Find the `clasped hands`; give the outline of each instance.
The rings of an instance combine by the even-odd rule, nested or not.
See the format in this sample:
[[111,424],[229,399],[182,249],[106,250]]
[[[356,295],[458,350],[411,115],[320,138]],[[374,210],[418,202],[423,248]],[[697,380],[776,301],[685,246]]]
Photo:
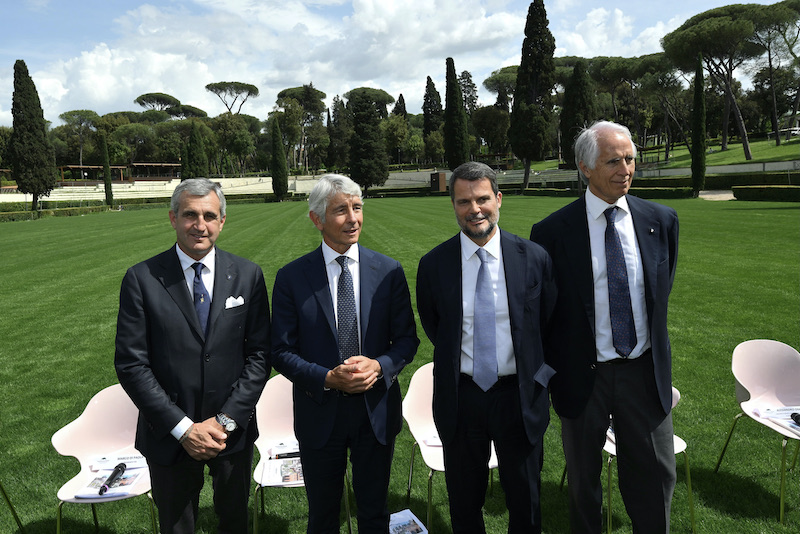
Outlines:
[[356,394],[365,392],[372,388],[382,374],[382,370],[379,362],[375,360],[362,355],[358,355],[347,359],[342,363],[327,373],[325,381],[325,387],[342,391],[349,394]]
[[183,447],[192,458],[199,461],[204,461],[214,458],[225,449],[228,435],[222,426],[217,422],[216,417],[211,417],[204,421],[193,424],[188,434],[182,443]]

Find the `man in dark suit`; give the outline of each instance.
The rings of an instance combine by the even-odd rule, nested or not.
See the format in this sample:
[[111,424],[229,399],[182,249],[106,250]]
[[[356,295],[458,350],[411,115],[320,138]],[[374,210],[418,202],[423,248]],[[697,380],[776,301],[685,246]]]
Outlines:
[[487,486],[491,442],[495,443],[501,480],[509,512],[509,533],[529,533],[542,531],[539,498],[544,433],[550,418],[547,388],[553,370],[545,363],[541,335],[551,313],[555,292],[549,257],[541,247],[497,228],[502,197],[493,170],[482,163],[468,162],[454,169],[448,185],[460,233],[433,249],[420,260],[416,288],[418,309],[423,328],[434,346],[434,418],[444,449],[445,471],[453,533],[485,533],[482,511]]
[[198,509],[199,495],[204,483],[204,465],[208,465],[213,481],[215,510],[219,519],[218,533],[246,533],[247,516],[254,441],[258,434],[253,410],[269,374],[269,314],[266,288],[260,267],[213,246],[226,220],[225,199],[219,185],[205,179],[184,180],[173,193],[169,216],[177,238],[176,246],[129,269],[122,282],[117,327],[115,365],[119,381],[140,411],[135,447],[147,458],[162,533],[193,533]]
[[671,412],[671,352],[667,329],[667,308],[676,268],[678,240],[678,220],[674,209],[627,195],[633,176],[636,150],[627,127],[600,121],[582,132],[575,144],[575,156],[582,179],[588,182],[587,194],[533,226],[531,239],[543,245],[552,258],[559,292],[550,332],[545,341],[547,357],[557,372],[550,385],[554,406],[562,421],[562,437],[569,479],[571,525],[573,532],[599,533],[601,529],[601,455],[610,421],[615,434],[620,490],[635,532],[650,533],[669,532],[670,505],[676,477]]
[[285,266],[277,273],[273,293],[272,353],[274,367],[294,383],[294,429],[299,442],[309,509],[308,533],[339,533],[339,516],[348,448],[358,512],[358,532],[386,534],[389,520],[387,500],[394,441],[402,426],[400,388],[397,379],[400,372],[413,359],[418,343],[408,287],[400,262],[358,245],[363,219],[361,189],[350,178],[338,175],[323,175],[309,195],[309,218],[321,232],[323,241],[320,247]]

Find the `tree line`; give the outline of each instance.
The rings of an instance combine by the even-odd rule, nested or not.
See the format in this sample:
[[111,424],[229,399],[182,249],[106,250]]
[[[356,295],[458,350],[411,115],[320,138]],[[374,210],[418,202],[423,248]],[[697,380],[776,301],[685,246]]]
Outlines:
[[[781,134],[795,127],[800,98],[800,0],[785,0],[772,5],[734,4],[701,12],[662,39],[662,52],[639,57],[553,57],[556,42],[550,32],[543,0],[530,3],[522,44],[520,65],[499,68],[481,83],[497,100],[489,105],[478,105],[477,87],[469,71],[457,72],[453,58],[445,60],[446,82],[444,103],[430,75],[426,80],[421,115],[407,113],[402,93],[396,99],[382,89],[362,87],[334,97],[329,108],[325,103],[327,95],[312,83],[279,91],[273,110],[265,119],[241,113],[246,101],[260,96],[257,86],[241,82],[215,82],[205,88],[219,97],[227,111],[216,117],[164,93],[146,93],[134,100],[144,111],[122,111],[100,115],[90,110],[74,110],[59,115],[64,124],[51,128],[43,119],[36,90],[22,61],[15,63],[13,128],[0,127],[0,167],[10,167],[21,191],[45,195],[53,186],[27,186],[38,175],[54,185],[54,165],[125,165],[135,162],[181,162],[183,177],[272,173],[279,199],[285,192],[288,173],[309,173],[324,169],[348,174],[365,188],[384,184],[391,165],[454,167],[468,159],[514,156],[526,171],[523,187],[527,185],[531,161],[558,159],[566,168],[574,168],[571,143],[581,128],[601,118],[628,125],[643,153],[651,146],[662,147],[667,159],[674,144],[683,144],[690,149],[717,137],[724,151],[733,136],[740,140],[745,159],[750,159],[749,138],[773,132],[776,145],[781,143]],[[750,73],[754,86],[744,91],[735,73]],[[698,87],[699,82],[704,117],[698,122]],[[29,143],[40,143],[42,148],[31,150]]]

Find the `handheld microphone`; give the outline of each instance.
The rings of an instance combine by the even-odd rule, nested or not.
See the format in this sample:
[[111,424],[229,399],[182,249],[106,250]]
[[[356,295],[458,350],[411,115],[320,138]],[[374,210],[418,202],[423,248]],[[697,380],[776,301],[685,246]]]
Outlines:
[[797,412],[791,414],[791,416],[792,420],[798,425],[800,425],[800,413],[795,413]]
[[119,463],[113,470],[112,472],[102,485],[99,490],[99,495],[103,495],[110,489],[111,485],[115,482],[122,476],[126,469],[126,463]]

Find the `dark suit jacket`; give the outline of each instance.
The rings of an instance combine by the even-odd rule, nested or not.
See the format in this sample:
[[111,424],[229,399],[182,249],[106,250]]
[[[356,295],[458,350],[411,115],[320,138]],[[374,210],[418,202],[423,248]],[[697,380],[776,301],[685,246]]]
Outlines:
[[[174,247],[130,268],[122,281],[116,340],[115,368],[121,384],[140,411],[135,446],[150,460],[163,465],[175,463],[186,452],[170,432],[185,415],[197,423],[222,412],[232,417],[240,427],[230,437],[222,454],[237,452],[254,442],[257,432],[254,409],[270,371],[268,356],[269,342],[269,314],[266,289],[261,269],[252,262],[217,249],[214,287],[207,337],[203,335],[176,251]],[[225,309],[227,297],[244,297],[244,305]]]
[[[554,371],[545,363],[542,341],[542,333],[549,318],[556,295],[549,257],[542,248],[533,243],[501,230],[500,235],[510,314],[511,332],[516,363],[523,420],[527,437],[532,444],[536,444],[543,434],[549,421],[549,407],[546,387]],[[450,443],[455,435],[460,369],[462,322],[462,279],[460,238],[458,234],[427,253],[419,262],[416,291],[418,310],[423,328],[434,346],[434,419],[441,438],[445,443]]]
[[[334,424],[339,396],[336,391],[324,391],[326,373],[340,363],[334,309],[321,247],[289,263],[278,271],[273,291],[272,358],[274,368],[294,383],[294,420],[296,436],[302,445],[314,449],[323,447],[327,442]],[[397,379],[400,372],[413,358],[419,344],[405,275],[399,262],[359,245],[360,260],[360,324],[363,355],[379,361],[384,377],[363,395],[376,440],[385,445],[400,432],[402,425],[400,388]]]
[[[577,417],[583,410],[593,387],[596,365],[594,298],[589,235],[585,198],[583,196],[533,226],[530,238],[544,247],[552,258],[559,292],[550,334],[545,340],[548,360],[558,372],[550,385],[555,409],[559,415],[570,418]],[[667,330],[667,315],[668,297],[672,287],[676,268],[678,241],[678,219],[675,211],[665,206],[628,195],[627,200],[631,213],[643,264],[646,304],[654,365],[655,379],[661,404],[666,415],[671,408],[671,350]]]

